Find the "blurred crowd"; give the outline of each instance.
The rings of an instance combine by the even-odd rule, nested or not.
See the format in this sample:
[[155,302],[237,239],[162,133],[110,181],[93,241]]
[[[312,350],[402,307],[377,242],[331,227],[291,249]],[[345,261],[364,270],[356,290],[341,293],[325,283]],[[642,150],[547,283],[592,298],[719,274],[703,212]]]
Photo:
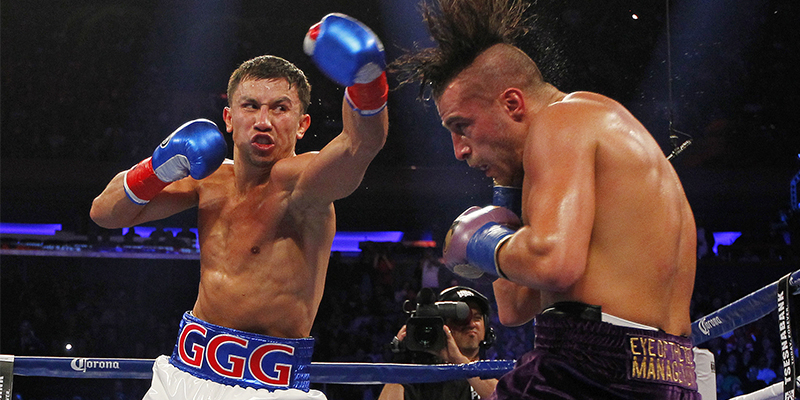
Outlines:
[[[19,355],[127,358],[150,358],[171,353],[182,312],[191,308],[196,293],[197,271],[196,260],[136,260],[3,256],[3,308],[2,353]],[[315,362],[392,362],[390,341],[409,316],[406,311],[415,307],[417,294],[422,287],[441,289],[460,284],[474,287],[493,299],[491,286],[478,286],[453,274],[441,265],[439,249],[410,247],[397,243],[364,242],[360,254],[332,252],[324,295],[311,334],[316,339],[314,357]],[[774,314],[701,345],[714,353],[716,361],[718,399],[723,400],[773,384],[782,377],[778,347],[777,323]],[[15,388],[18,400],[119,400],[141,398],[150,382],[139,380],[96,380],[16,377]],[[692,320],[697,319],[750,293],[736,278],[696,285],[692,308]],[[514,328],[502,327],[493,311],[490,322],[497,334],[497,342],[486,352],[485,359],[517,359],[533,346],[533,324]],[[314,384],[333,400],[378,398],[380,385],[358,385]],[[775,267],[751,262],[730,263],[729,268],[754,269]],[[699,260],[698,271],[721,261],[715,256]]]

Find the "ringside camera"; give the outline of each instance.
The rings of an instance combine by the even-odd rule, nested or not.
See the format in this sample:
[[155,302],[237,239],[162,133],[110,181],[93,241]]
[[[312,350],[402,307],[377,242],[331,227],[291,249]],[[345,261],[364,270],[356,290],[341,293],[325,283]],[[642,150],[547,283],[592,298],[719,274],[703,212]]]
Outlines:
[[463,320],[469,317],[470,309],[467,303],[459,301],[437,301],[437,295],[429,288],[424,288],[418,293],[416,308],[408,311],[407,307],[410,301],[404,303],[404,310],[411,315],[406,323],[406,329],[407,335],[403,343],[409,351],[429,351],[436,352],[446,346],[446,337],[443,329],[444,323],[447,318]]

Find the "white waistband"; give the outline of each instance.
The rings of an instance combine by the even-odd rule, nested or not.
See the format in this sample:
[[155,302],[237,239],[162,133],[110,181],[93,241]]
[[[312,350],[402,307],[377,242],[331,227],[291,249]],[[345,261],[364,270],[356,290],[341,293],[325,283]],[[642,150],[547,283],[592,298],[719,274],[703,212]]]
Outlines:
[[602,312],[601,320],[604,322],[619,326],[627,327],[646,330],[650,330],[657,331],[658,329],[653,327],[631,321]]

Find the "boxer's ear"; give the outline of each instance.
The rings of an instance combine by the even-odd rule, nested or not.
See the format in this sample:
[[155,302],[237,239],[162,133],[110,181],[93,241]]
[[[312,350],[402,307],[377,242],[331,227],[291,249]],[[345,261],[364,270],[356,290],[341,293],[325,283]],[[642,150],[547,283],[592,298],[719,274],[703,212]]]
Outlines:
[[501,103],[504,109],[513,120],[518,122],[521,121],[525,113],[525,100],[522,91],[516,88],[507,88],[500,96]]
[[310,126],[311,120],[311,118],[309,114],[305,114],[301,116],[301,117],[296,135],[296,139],[298,140],[302,139],[305,133]]

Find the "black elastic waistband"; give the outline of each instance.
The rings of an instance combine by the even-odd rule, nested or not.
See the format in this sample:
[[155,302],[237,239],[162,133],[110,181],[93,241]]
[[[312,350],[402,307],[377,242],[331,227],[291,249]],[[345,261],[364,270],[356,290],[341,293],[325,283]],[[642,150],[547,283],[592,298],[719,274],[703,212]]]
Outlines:
[[582,302],[570,301],[564,301],[562,302],[557,302],[543,310],[541,314],[546,314],[550,316],[566,316],[589,321],[602,321],[602,312],[600,306],[587,304]]

